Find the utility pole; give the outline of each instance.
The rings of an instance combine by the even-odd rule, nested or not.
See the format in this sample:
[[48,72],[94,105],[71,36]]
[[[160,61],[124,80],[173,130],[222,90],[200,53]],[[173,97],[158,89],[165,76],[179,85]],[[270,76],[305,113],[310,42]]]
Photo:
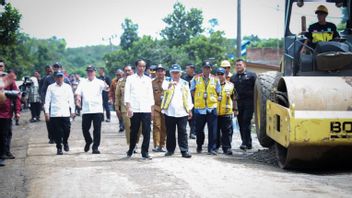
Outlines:
[[241,0],[237,0],[237,58],[240,58],[241,56]]

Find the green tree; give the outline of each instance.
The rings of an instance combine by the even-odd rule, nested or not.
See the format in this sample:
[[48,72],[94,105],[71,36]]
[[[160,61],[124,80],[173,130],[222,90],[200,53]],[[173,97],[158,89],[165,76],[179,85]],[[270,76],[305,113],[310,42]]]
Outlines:
[[125,50],[130,48],[132,46],[133,42],[137,41],[139,39],[137,31],[138,31],[138,24],[134,24],[131,19],[127,19],[127,17],[124,22],[124,23],[121,24],[123,31],[123,33],[120,38],[120,44],[121,48]]
[[161,31],[161,36],[168,41],[169,46],[180,46],[187,43],[192,38],[201,34],[204,30],[202,27],[203,19],[202,10],[192,8],[190,11],[186,11],[185,6],[178,2],[173,6],[173,12],[162,20],[166,23],[166,27]]
[[188,55],[190,61],[191,61],[197,65],[200,66],[203,61],[211,59],[216,63],[220,62],[225,57],[226,53],[225,43],[227,41],[223,36],[224,33],[220,31],[216,31],[208,37],[201,35],[191,39],[191,41],[186,45],[183,48]]
[[208,33],[211,34],[215,32],[216,30],[215,31],[216,26],[220,25],[219,24],[218,19],[214,18],[213,18],[208,21],[208,22],[210,26],[208,29]]
[[6,46],[15,44],[16,43],[16,39],[20,25],[21,15],[10,3],[6,3],[4,8],[5,12],[1,13],[0,20],[0,45],[6,45]]

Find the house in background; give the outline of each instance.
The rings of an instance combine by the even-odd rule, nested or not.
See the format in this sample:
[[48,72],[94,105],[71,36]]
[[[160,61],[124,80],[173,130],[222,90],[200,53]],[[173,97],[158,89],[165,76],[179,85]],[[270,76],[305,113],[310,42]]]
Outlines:
[[280,69],[280,62],[283,54],[283,50],[282,49],[274,48],[248,48],[247,51],[247,57],[246,61],[248,69],[256,73],[261,73],[269,71],[279,71]]

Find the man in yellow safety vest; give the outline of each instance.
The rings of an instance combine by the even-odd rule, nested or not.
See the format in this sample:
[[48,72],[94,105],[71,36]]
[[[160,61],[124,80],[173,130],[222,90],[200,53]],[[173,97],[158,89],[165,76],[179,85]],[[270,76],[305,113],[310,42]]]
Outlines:
[[[232,121],[233,116],[234,112],[234,109],[238,109],[237,108],[235,93],[234,84],[228,81],[225,76],[226,72],[224,68],[221,67],[217,69],[216,73],[220,81],[221,87],[220,101],[219,101],[217,110],[218,114],[218,131],[217,135],[218,143],[217,147],[220,147],[220,141],[224,154],[228,155],[232,155],[231,146],[233,132]],[[221,136],[221,141],[219,140]]]
[[175,64],[170,67],[171,81],[164,81],[162,86],[164,91],[163,99],[161,105],[162,113],[166,114],[165,115],[165,119],[167,134],[167,140],[166,144],[167,152],[164,156],[169,156],[173,155],[176,147],[176,140],[175,135],[176,127],[177,125],[178,139],[178,144],[181,151],[182,157],[187,158],[192,157],[188,150],[188,144],[186,127],[187,125],[187,120],[192,118],[192,109],[193,105],[188,82],[180,78],[182,73],[181,67],[177,64]]
[[202,73],[195,76],[192,80],[190,89],[194,97],[194,110],[196,126],[197,146],[197,153],[202,153],[202,146],[204,143],[205,135],[203,130],[206,122],[208,126],[208,154],[213,155],[217,155],[216,149],[217,119],[217,112],[218,98],[221,92],[221,86],[219,80],[214,76],[210,74],[212,67],[211,63],[206,60],[202,65]]

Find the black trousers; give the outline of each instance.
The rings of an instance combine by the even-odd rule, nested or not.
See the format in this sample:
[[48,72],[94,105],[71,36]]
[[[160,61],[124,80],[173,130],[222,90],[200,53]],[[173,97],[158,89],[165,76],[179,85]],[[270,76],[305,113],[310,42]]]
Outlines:
[[70,130],[71,126],[70,117],[52,117],[50,118],[53,128],[53,135],[56,143],[56,147],[61,149],[62,148],[62,144],[68,144],[68,139],[70,134]]
[[9,139],[9,134],[10,132],[12,137],[11,128],[12,122],[11,118],[7,119],[8,118],[0,118],[0,156],[5,154],[10,151],[9,150],[11,139]]
[[151,113],[134,113],[132,117],[130,118],[131,124],[130,144],[129,146],[128,155],[132,155],[136,145],[138,131],[140,127],[140,124],[142,124],[142,128],[143,140],[141,149],[141,153],[143,157],[147,156],[148,154],[150,141],[151,123]]
[[208,113],[204,115],[196,113],[195,115],[196,129],[196,133],[197,137],[196,142],[197,142],[197,146],[200,147],[204,144],[205,136],[204,129],[206,122],[208,126],[208,152],[216,150],[216,146],[217,140],[216,135],[217,137],[217,114],[216,109],[214,109],[210,112],[206,112]]
[[53,128],[54,129],[50,120],[48,121],[46,121],[46,125],[48,133],[48,139],[50,140],[54,140],[53,132]]
[[[83,135],[85,139],[86,144],[89,144],[93,142],[92,150],[98,149],[99,145],[100,145],[101,133],[101,124],[103,116],[103,114],[101,113],[94,113],[90,114],[83,114],[82,117],[82,127]],[[89,131],[93,122],[93,140],[92,138]]]
[[233,133],[232,120],[233,115],[229,115],[225,116],[218,116],[218,127],[217,140],[218,138],[217,144],[217,148],[219,148],[221,143],[222,149],[225,153],[226,152],[230,149],[231,149],[231,145]]
[[239,124],[240,129],[240,133],[242,142],[242,145],[245,145],[250,147],[252,146],[251,129],[251,120],[253,116],[254,109],[254,105],[252,100],[248,100],[244,101],[238,101],[238,116],[237,116]]
[[108,93],[104,91],[102,94],[103,102],[103,109],[105,110],[107,119],[111,119],[111,116],[109,104],[108,99],[109,101],[108,94]]
[[172,153],[175,151],[176,145],[176,137],[175,139],[176,125],[177,127],[177,131],[178,143],[181,153],[188,152],[188,140],[186,127],[187,125],[188,116],[182,117],[172,117],[165,115],[165,122],[167,134],[167,140],[166,145],[167,151]]
[[42,104],[39,102],[33,102],[35,103],[30,103],[30,109],[32,118],[37,118],[39,119],[42,107]]
[[11,118],[10,123],[10,124],[6,139],[5,140],[5,153],[10,153],[11,144],[12,138],[12,133],[13,135],[12,130],[12,124],[13,122]]

